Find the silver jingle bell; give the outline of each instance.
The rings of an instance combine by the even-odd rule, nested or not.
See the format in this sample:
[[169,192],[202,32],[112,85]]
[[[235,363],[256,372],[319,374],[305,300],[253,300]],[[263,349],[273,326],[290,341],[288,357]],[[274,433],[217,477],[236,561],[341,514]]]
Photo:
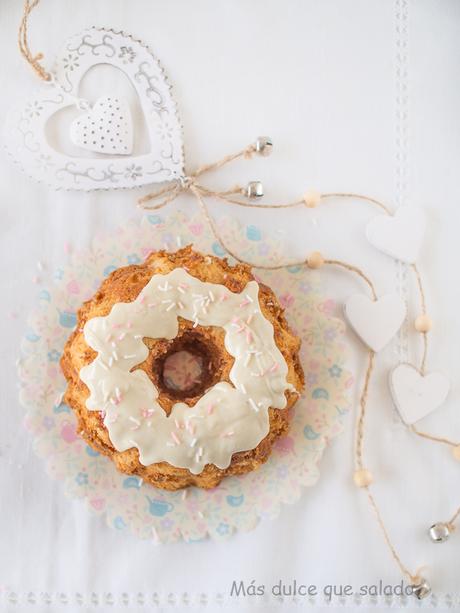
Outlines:
[[443,522],[439,522],[432,525],[428,530],[428,534],[432,542],[437,543],[441,543],[447,541],[451,533],[449,525]]
[[264,194],[263,185],[260,181],[252,181],[247,184],[245,191],[246,196],[249,198],[258,198],[263,197]]
[[411,585],[412,590],[412,594],[419,600],[421,600],[427,597],[431,594],[431,586],[425,579],[421,578],[416,583]]
[[273,147],[273,143],[270,137],[262,136],[257,138],[255,145],[256,151],[259,155],[266,157],[270,155],[272,151]]

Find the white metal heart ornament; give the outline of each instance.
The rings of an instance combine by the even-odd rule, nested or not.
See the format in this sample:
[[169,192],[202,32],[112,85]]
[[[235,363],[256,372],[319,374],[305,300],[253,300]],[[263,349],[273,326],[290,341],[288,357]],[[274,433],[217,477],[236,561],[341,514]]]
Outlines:
[[133,129],[131,113],[129,108],[125,101],[117,97],[106,96],[98,99],[92,108],[86,113],[76,118],[70,126],[70,137],[72,142],[80,148],[97,153],[113,155],[131,155],[133,148]]
[[[4,140],[7,151],[28,175],[57,189],[90,190],[101,189],[128,188],[174,180],[184,175],[182,131],[169,85],[158,61],[144,44],[124,33],[102,28],[91,28],[69,39],[51,71],[54,78],[22,105],[17,105],[7,120]],[[97,100],[92,109],[76,119],[71,126],[71,141],[81,149],[82,156],[68,154],[59,147],[60,137],[53,141],[47,129],[48,124],[65,109],[79,107],[81,82],[88,71],[98,65],[108,65],[122,72],[137,95],[149,139],[149,148],[145,151],[133,152],[137,139],[133,131],[129,108],[123,108],[119,96],[111,95],[106,91],[96,96]],[[113,128],[107,111],[115,97],[119,104],[118,129]],[[92,129],[99,124],[105,127],[101,130]]]
[[379,216],[371,220],[366,227],[366,235],[369,242],[380,251],[398,260],[411,264],[417,261],[423,240],[425,231],[426,223],[424,211],[418,207],[412,206],[400,206],[392,216]]
[[356,333],[369,348],[376,352],[381,351],[391,340],[401,327],[406,315],[406,306],[401,297],[397,294],[387,294],[374,301],[363,294],[355,294],[348,298],[344,306],[345,316]]
[[411,364],[403,363],[394,368],[390,374],[390,389],[394,403],[404,423],[411,425],[425,417],[443,404],[449,394],[450,383],[446,376],[441,373],[434,372],[423,375]]

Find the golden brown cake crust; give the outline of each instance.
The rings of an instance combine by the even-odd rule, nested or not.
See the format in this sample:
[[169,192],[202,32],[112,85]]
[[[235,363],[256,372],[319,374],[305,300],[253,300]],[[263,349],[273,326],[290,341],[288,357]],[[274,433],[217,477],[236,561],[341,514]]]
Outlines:
[[[68,383],[64,400],[75,412],[78,422],[78,432],[92,448],[110,457],[120,472],[137,475],[147,482],[162,489],[175,490],[194,485],[204,488],[214,488],[226,476],[242,474],[255,470],[268,459],[274,442],[288,431],[293,406],[298,398],[298,393],[286,391],[287,404],[285,409],[269,409],[270,430],[267,436],[252,450],[235,453],[229,466],[224,470],[208,463],[200,474],[194,475],[186,469],[175,467],[165,462],[145,466],[140,463],[138,451],[134,448],[121,452],[114,448],[98,411],[88,410],[85,405],[90,392],[79,376],[79,370],[95,359],[97,353],[86,344],[82,329],[89,319],[108,315],[115,303],[134,301],[154,274],[166,274],[179,267],[200,280],[223,285],[233,292],[241,292],[249,281],[254,279],[250,267],[241,263],[231,267],[225,259],[200,254],[189,246],[173,253],[161,251],[151,253],[143,264],[127,266],[116,270],[103,282],[95,295],[79,309],[77,327],[66,343],[60,365]],[[208,351],[211,365],[208,386],[220,381],[228,381],[233,359],[226,351],[224,345],[224,332],[221,328],[197,326],[194,330],[190,321],[179,318],[179,334],[174,340],[145,339],[149,352],[148,359],[137,368],[142,368],[160,391],[159,402],[168,415],[177,399],[162,385],[159,364],[168,353],[202,343]],[[259,298],[262,314],[273,324],[275,341],[288,365],[288,380],[299,393],[303,387],[304,377],[299,358],[300,340],[291,332],[285,319],[283,309],[270,288],[260,283]],[[200,398],[193,388],[179,398],[191,406]]]

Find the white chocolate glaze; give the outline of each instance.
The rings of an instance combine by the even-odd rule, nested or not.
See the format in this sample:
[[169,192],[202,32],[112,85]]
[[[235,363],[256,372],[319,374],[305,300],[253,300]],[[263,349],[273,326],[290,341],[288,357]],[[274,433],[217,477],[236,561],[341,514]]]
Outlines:
[[[287,381],[288,368],[285,359],[275,344],[273,326],[261,313],[258,297],[258,283],[250,281],[240,294],[232,292],[222,285],[202,282],[180,267],[165,275],[154,275],[134,302],[114,304],[109,315],[88,320],[84,328],[85,340],[98,354],[94,361],[80,370],[80,378],[89,387],[90,395],[86,403],[87,409],[104,411],[104,422],[113,445],[119,452],[134,447],[138,449],[140,462],[144,465],[165,461],[176,467],[186,468],[198,475],[208,463],[223,469],[229,466],[233,453],[255,448],[269,432],[269,407],[283,409],[286,405],[285,390],[294,389]],[[193,321],[195,326],[217,326],[225,329],[225,348],[235,358],[229,377],[232,384],[222,381],[213,386],[191,407],[182,402],[175,403],[168,417],[158,402],[158,390],[142,369],[131,370],[148,358],[148,349],[143,341],[143,337],[174,339],[178,333],[178,316]]]

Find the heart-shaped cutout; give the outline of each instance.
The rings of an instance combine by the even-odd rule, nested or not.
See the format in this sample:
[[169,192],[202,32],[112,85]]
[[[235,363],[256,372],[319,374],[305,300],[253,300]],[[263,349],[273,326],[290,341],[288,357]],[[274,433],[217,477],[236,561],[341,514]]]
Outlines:
[[91,109],[86,113],[74,119],[70,127],[70,138],[73,143],[83,149],[97,153],[117,155],[131,155],[133,148],[133,129],[131,113],[127,104],[121,98],[110,96],[105,96],[99,98]]
[[406,306],[401,297],[397,294],[392,294],[387,294],[374,301],[363,294],[356,294],[348,298],[344,306],[345,315],[349,323],[356,333],[367,346],[377,353],[385,347],[399,330],[406,316]]
[[380,251],[398,260],[411,264],[417,261],[423,240],[425,231],[426,223],[424,211],[418,207],[412,206],[401,206],[393,216],[380,216],[373,219],[369,222],[366,228],[366,235],[369,242]]
[[403,363],[394,368],[390,374],[390,389],[394,403],[404,423],[411,425],[425,417],[443,404],[449,394],[450,383],[446,376],[441,373],[434,372],[423,375],[411,364]]
[[[52,70],[55,78],[21,106],[13,110],[7,121],[4,140],[6,149],[27,174],[57,189],[86,190],[135,187],[177,179],[184,174],[182,132],[170,86],[158,61],[144,44],[121,32],[100,28],[91,28],[67,41]],[[85,143],[84,130],[79,131],[74,123],[72,129],[72,139],[84,150],[95,152],[97,157],[76,157],[60,151],[54,142],[46,137],[46,127],[52,118],[69,107],[74,107],[81,102],[79,95],[80,83],[85,74],[92,68],[99,65],[109,65],[122,71],[137,93],[149,133],[150,152],[138,154],[126,154],[123,146],[129,147],[129,139],[114,150],[102,149],[102,138]],[[103,100],[118,98],[105,92]],[[93,112],[101,107],[96,103]]]

